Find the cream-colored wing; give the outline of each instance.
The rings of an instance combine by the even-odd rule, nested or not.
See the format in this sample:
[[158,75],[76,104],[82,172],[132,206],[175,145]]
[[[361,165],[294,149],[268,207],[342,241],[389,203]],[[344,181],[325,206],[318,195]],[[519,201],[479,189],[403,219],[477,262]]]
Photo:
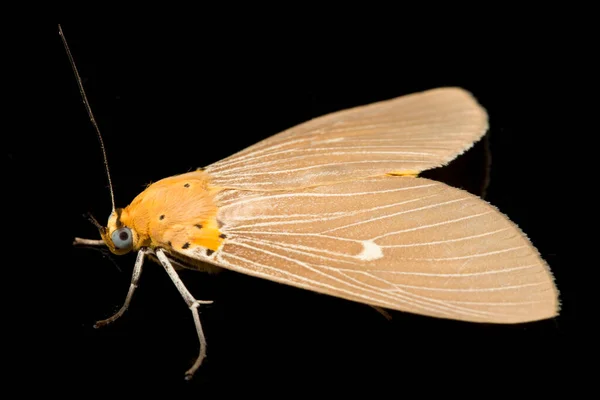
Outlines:
[[218,195],[218,218],[223,224],[221,231],[227,236],[221,248],[208,256],[203,248],[190,249],[181,253],[242,273],[326,294],[381,307],[437,317],[477,322],[514,323],[550,318],[556,315],[559,307],[557,291],[549,268],[529,241],[515,225],[488,203],[464,191],[428,179],[391,176],[383,176],[295,191],[263,192],[227,190]]
[[468,92],[459,88],[440,88],[337,112],[314,119],[277,134],[209,166],[205,170],[211,175],[213,184],[220,187],[256,190],[267,190],[306,187],[383,174],[390,172],[413,173],[444,165],[469,148],[483,136],[488,126],[487,113]]

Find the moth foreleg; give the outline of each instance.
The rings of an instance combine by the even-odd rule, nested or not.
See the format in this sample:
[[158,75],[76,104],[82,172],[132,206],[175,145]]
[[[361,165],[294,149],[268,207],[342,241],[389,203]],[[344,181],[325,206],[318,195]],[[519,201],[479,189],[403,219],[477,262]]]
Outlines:
[[85,239],[76,237],[75,239],[74,237],[73,245],[88,246],[105,246],[106,244],[103,240]]
[[135,290],[138,286],[138,282],[142,272],[142,268],[145,256],[149,250],[145,248],[141,248],[138,252],[132,275],[130,286],[124,303],[117,313],[109,318],[103,320],[97,321],[94,327],[97,328],[101,327],[113,322],[123,315],[128,308]]
[[204,301],[196,300],[187,289],[175,270],[163,249],[156,249],[155,254],[179,291],[192,313],[198,336],[200,344],[199,354],[193,366],[186,372],[185,377],[187,380],[191,379],[196,371],[201,365],[206,355],[206,341],[201,324],[199,316],[198,307],[202,304],[211,304],[213,301]]

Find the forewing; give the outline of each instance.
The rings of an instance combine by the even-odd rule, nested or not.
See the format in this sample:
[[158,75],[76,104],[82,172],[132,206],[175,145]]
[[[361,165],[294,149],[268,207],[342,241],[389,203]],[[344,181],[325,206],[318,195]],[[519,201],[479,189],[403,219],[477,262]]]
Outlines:
[[222,231],[226,236],[223,247],[208,257],[202,249],[191,249],[187,255],[205,260],[235,271],[318,292],[381,307],[438,317],[478,322],[511,323],[538,320],[556,316],[558,309],[557,291],[548,267],[528,240],[515,225],[488,203],[464,191],[428,179],[390,176],[383,176],[363,180],[288,192],[256,192],[229,190],[222,192],[217,198]]
[[220,187],[256,190],[291,189],[331,183],[394,172],[413,173],[444,165],[469,148],[486,132],[488,126],[487,113],[468,92],[459,88],[440,88],[337,112],[311,120],[266,139],[206,168],[212,179],[213,184]]

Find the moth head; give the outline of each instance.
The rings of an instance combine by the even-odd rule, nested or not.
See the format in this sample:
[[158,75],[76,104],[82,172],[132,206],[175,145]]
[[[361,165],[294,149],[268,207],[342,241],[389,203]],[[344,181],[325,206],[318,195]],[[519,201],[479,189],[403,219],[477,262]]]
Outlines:
[[134,229],[123,224],[121,218],[123,209],[115,209],[109,217],[108,222],[106,227],[100,227],[100,234],[103,240],[112,253],[119,255],[126,254],[137,247],[136,245],[139,239],[137,234]]

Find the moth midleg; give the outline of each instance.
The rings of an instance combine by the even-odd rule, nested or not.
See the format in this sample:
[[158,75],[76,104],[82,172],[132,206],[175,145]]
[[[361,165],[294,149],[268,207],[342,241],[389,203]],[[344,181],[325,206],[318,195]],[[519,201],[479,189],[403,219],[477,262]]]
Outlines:
[[198,307],[202,304],[211,304],[213,301],[206,301],[196,300],[187,289],[175,270],[165,253],[163,249],[158,248],[154,251],[157,257],[182,296],[192,313],[198,336],[200,344],[199,354],[196,360],[190,369],[185,374],[186,379],[191,379],[197,369],[201,366],[202,362],[206,356],[206,349],[207,345],[199,317]]
[[109,318],[103,320],[97,321],[94,327],[97,328],[104,326],[115,321],[124,314],[124,313],[128,308],[131,301],[133,295],[138,285],[139,279],[141,275],[145,256],[148,251],[146,248],[141,248],[138,252],[132,275],[132,277],[128,292],[124,303],[117,313]]

